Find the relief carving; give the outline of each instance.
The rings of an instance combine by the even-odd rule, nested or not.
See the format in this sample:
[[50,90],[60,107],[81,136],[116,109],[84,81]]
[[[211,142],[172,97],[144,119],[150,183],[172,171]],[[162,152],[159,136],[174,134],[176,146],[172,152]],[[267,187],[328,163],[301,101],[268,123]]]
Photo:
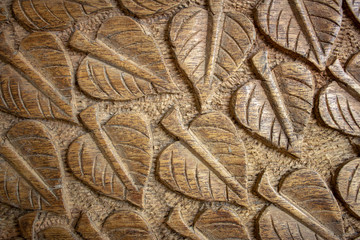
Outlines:
[[357,53],[349,60],[344,70],[338,59],[328,68],[336,79],[321,90],[318,101],[318,112],[321,119],[326,125],[347,134],[355,136],[360,136],[360,125],[359,127],[360,108],[359,104],[360,98],[360,53]]
[[209,0],[209,11],[199,7],[190,7],[182,10],[172,19],[170,27],[170,40],[178,63],[189,79],[197,95],[197,99],[202,112],[206,109],[206,105],[211,99],[211,97],[221,82],[225,80],[239,68],[245,59],[255,40],[255,30],[253,25],[249,19],[241,13],[228,11],[224,8],[223,1]]
[[7,204],[23,209],[32,210],[47,210],[59,213],[65,213],[65,204],[62,194],[62,178],[64,174],[63,166],[56,147],[53,142],[52,138],[45,126],[38,122],[29,120],[21,122],[13,126],[7,133],[7,138],[4,143],[0,146],[0,183],[2,187],[0,189],[0,201]]
[[0,110],[22,117],[29,118],[45,118],[66,120],[72,122],[78,122],[74,115],[74,106],[72,102],[73,90],[73,72],[71,63],[68,54],[61,41],[53,34],[44,32],[34,33],[30,34],[21,41],[19,51],[16,51],[10,44],[4,31],[0,35],[0,53],[1,59],[5,61],[6,65],[2,66],[0,78]]
[[278,192],[273,188],[267,174],[263,174],[257,187],[257,192],[264,198],[274,204],[267,207],[262,213],[258,221],[259,234],[262,239],[292,239],[297,238],[313,240],[323,239],[332,240],[338,240],[343,239],[344,231],[341,212],[335,198],[326,184],[321,178],[319,174],[311,170],[305,169],[301,169],[293,172],[283,179]]
[[306,67],[295,63],[284,63],[275,67],[274,69],[270,69],[266,51],[261,51],[252,58],[252,62],[263,81],[250,81],[239,88],[235,94],[233,101],[233,105],[234,111],[237,121],[251,132],[265,140],[269,144],[278,148],[286,151],[300,158],[303,134],[310,117],[313,105],[314,88],[314,82],[312,74]]
[[161,93],[173,93],[178,92],[178,88],[174,83],[165,65],[163,57],[154,39],[148,34],[147,34],[142,26],[129,17],[121,16],[114,17],[104,23],[97,33],[97,38],[93,41],[78,31],[75,31],[70,41],[70,45],[76,49],[89,54],[82,62],[77,73],[77,81],[81,89],[90,96],[100,99],[107,100],[127,100],[136,99],[147,95]]
[[212,201],[232,202],[244,206],[248,206],[248,200],[246,170],[246,153],[243,143],[237,134],[235,126],[227,117],[220,113],[214,112],[201,115],[192,121],[189,128],[184,127],[181,114],[178,109],[172,108],[166,115],[161,122],[165,129],[180,140],[163,150],[159,157],[157,172],[161,180],[172,189],[199,200]]
[[21,24],[23,24],[25,28],[36,31],[53,30],[62,30],[71,26],[74,21],[83,17],[101,10],[111,9],[113,7],[109,0],[52,0],[48,1],[40,0],[14,0],[12,6],[13,11],[15,16]]
[[327,1],[325,0],[314,1],[300,0],[263,0],[256,10],[256,21],[262,31],[276,44],[281,47],[306,59],[316,66],[321,71],[325,70],[326,64],[331,52],[338,33],[340,31],[342,19],[342,0]]
[[195,218],[194,223],[188,224],[183,218],[180,205],[177,205],[172,211],[167,221],[167,225],[182,235],[194,240],[219,240],[223,239],[246,240],[250,239],[248,232],[246,228],[241,221],[241,219],[233,212],[229,210],[225,209],[220,209],[216,211],[209,209],[199,213]]

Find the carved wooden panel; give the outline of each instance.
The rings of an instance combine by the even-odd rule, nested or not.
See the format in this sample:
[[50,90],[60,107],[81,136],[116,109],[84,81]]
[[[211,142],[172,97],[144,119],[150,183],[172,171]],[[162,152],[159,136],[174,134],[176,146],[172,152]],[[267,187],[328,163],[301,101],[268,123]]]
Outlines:
[[0,239],[135,240],[186,239],[203,240],[244,239],[272,239],[347,240],[360,239],[360,25],[359,16],[360,2],[355,0],[4,0],[0,2]]

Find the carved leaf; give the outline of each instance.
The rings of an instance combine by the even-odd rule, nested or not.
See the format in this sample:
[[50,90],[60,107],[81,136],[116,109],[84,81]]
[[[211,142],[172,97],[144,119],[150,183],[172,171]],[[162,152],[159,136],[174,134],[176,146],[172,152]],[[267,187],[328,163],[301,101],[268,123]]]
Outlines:
[[61,240],[73,240],[78,239],[78,238],[74,232],[70,229],[60,226],[53,226],[55,227],[50,227],[40,231],[40,232],[37,233],[37,239],[48,240],[58,240],[59,238],[59,236],[61,236]]
[[328,68],[336,78],[337,81],[332,82],[320,91],[318,103],[318,112],[321,118],[326,125],[347,134],[355,136],[360,136],[360,109],[359,105],[360,97],[360,53],[358,53],[350,59],[346,66],[345,71],[342,67],[339,61],[337,60]]
[[236,93],[234,100],[234,111],[238,122],[249,130],[277,148],[283,149],[298,157],[301,150],[301,144],[304,130],[309,120],[313,105],[314,85],[312,74],[307,68],[297,63],[284,63],[277,66],[272,70],[268,67],[267,56],[267,52],[261,52],[254,56],[253,62],[262,78],[263,82],[255,81],[251,81],[243,85]]
[[102,240],[102,239],[98,232],[94,229],[93,224],[86,213],[81,213],[81,214],[74,228],[78,234],[79,233],[80,233],[83,239],[90,240]]
[[76,20],[82,17],[101,10],[111,9],[112,6],[109,0],[53,0],[49,1],[39,0],[14,0],[12,7],[16,18],[26,27],[32,30],[38,31],[45,30],[62,30],[70,26]]
[[350,211],[357,217],[360,218],[360,203],[359,199],[360,179],[360,170],[359,172],[360,159],[357,158],[349,162],[342,166],[337,176],[336,183],[337,190],[341,198]]
[[1,6],[0,7],[0,22],[3,22],[8,21],[9,18],[8,13],[6,10],[5,5]]
[[208,12],[204,9],[197,7],[191,7],[181,10],[172,20],[170,32],[170,37],[177,60],[180,66],[187,75],[197,93],[199,102],[201,107],[208,101],[220,82],[225,80],[240,67],[251,47],[255,38],[255,31],[254,27],[249,19],[240,13],[224,12],[222,5],[222,1],[211,1],[211,8],[216,10]]
[[194,198],[209,201],[228,201],[247,206],[246,178],[246,157],[244,145],[238,135],[235,127],[231,120],[220,113],[210,113],[197,117],[191,124],[189,129],[186,129],[181,122],[179,112],[171,110],[167,116],[161,121],[166,129],[181,140],[170,145],[162,152],[159,158],[158,173],[161,180],[172,189]]
[[334,197],[326,184],[316,172],[305,169],[295,171],[286,177],[282,182],[279,193],[272,187],[266,174],[263,175],[257,191],[266,199],[274,204],[270,206],[264,211],[259,220],[259,232],[262,239],[295,239],[299,238],[304,239],[329,239],[338,240],[343,239],[344,229],[342,223],[342,216],[338,205]]
[[120,2],[128,9],[139,17],[146,17],[150,15],[157,14],[159,14],[176,7],[177,6],[181,3],[185,1],[182,0],[117,0]]
[[342,16],[342,0],[327,1],[327,0],[312,1],[304,0],[263,0],[257,9],[256,15],[257,19],[257,23],[265,34],[269,36],[271,40],[281,47],[300,55],[315,65],[319,70],[325,70],[327,60],[330,55],[334,43],[341,26]]
[[[68,153],[68,163],[75,176],[96,190],[108,196],[121,200],[127,200],[138,206],[142,206],[143,202],[143,191],[150,170],[152,155],[152,139],[150,129],[148,123],[140,115],[128,113],[122,113],[114,116],[104,124],[96,123],[98,126],[92,125],[98,129],[92,129],[92,135],[88,134],[81,136],[70,145]],[[90,107],[81,113],[83,122],[96,121],[97,110],[94,107]]]
[[194,224],[189,224],[185,222],[181,212],[181,208],[177,205],[173,210],[167,222],[170,227],[179,233],[194,240],[204,240],[209,239],[213,240],[232,239],[237,240],[246,239],[250,239],[246,227],[242,223],[238,216],[233,212],[229,210],[224,209],[220,209],[216,211],[209,209],[199,215],[195,219]]
[[138,213],[134,211],[126,210],[121,210],[114,213],[107,217],[103,224],[102,231],[107,234],[110,240],[122,239],[135,240],[142,239],[147,240],[151,240],[156,239],[152,232],[150,230],[146,220]]
[[0,47],[0,54],[8,64],[3,67],[0,77],[0,110],[22,117],[31,118],[38,118],[61,119],[77,123],[71,101],[72,101],[73,81],[71,63],[68,54],[59,39],[54,34],[42,33],[32,33],[22,40],[20,46],[20,51],[16,51],[9,46],[4,35],[1,36]]
[[352,13],[356,20],[360,23],[360,1],[358,0],[346,0],[346,2]]
[[23,121],[13,126],[7,134],[7,139],[4,144],[0,147],[0,183],[2,187],[0,190],[0,201],[19,208],[35,210],[48,210],[62,213],[65,211],[62,197],[62,168],[56,147],[53,144],[51,136],[41,123],[33,121]]
[[167,69],[164,63],[164,59],[159,48],[152,37],[144,31],[143,27],[129,17],[121,16],[117,17],[113,17],[102,25],[97,34],[96,40],[91,40],[86,37],[76,30],[70,41],[71,46],[79,50],[90,54],[82,61],[77,73],[77,78],[80,88],[89,95],[96,98],[106,100],[129,100],[139,98],[146,95],[161,93],[173,93],[179,91],[173,82]]

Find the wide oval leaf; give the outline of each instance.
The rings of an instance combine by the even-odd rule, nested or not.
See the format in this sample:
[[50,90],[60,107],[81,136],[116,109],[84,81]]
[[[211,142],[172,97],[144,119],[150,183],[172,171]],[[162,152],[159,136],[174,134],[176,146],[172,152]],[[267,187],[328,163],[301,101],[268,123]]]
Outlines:
[[211,96],[220,82],[224,81],[240,67],[243,62],[255,39],[255,30],[251,21],[245,16],[240,13],[224,12],[222,3],[218,2],[214,2],[212,7],[220,10],[216,13],[197,7],[191,7],[181,10],[172,20],[170,31],[170,37],[177,60],[180,66],[188,76],[198,96],[198,100],[202,109]]
[[250,81],[239,88],[235,95],[233,103],[237,121],[244,127],[264,140],[270,145],[286,151],[298,157],[301,152],[301,145],[305,128],[310,118],[313,105],[314,87],[315,89],[312,73],[305,66],[294,63],[283,63],[276,66],[272,71],[268,66],[267,54],[259,53],[253,57],[253,61],[263,81]]
[[216,211],[212,210],[207,210],[199,216],[195,222],[194,227],[196,229],[204,236],[208,239],[221,240],[231,239],[234,240],[246,240],[250,238],[246,229],[237,215],[231,211],[225,210],[226,209],[221,209]]
[[297,0],[290,1],[284,0],[263,0],[257,9],[256,14],[257,23],[265,34],[274,42],[278,45],[305,58],[316,66],[319,70],[325,70],[326,63],[331,53],[337,35],[341,27],[342,15],[342,0],[336,0],[332,1],[322,0],[317,1]]
[[170,10],[178,6],[182,3],[186,1],[183,0],[117,0],[129,10],[139,17],[145,17],[157,14],[160,14]]
[[337,60],[328,68],[337,79],[321,89],[318,100],[318,109],[317,111],[322,121],[328,126],[349,135],[360,136],[360,121],[359,123],[360,111],[359,105],[360,97],[360,53],[357,53],[349,60],[344,70],[338,60]]
[[[20,51],[16,52],[5,41],[1,41],[0,54],[8,64],[3,67],[3,73],[0,77],[0,109],[15,115],[28,118],[38,118],[61,119],[69,121],[76,122],[72,101],[74,80],[72,67],[68,54],[60,40],[54,34],[42,33],[33,33],[24,38],[20,44]],[[17,53],[12,55],[13,51]]]
[[[197,150],[194,145],[189,145],[189,140],[186,135],[180,132],[179,136],[183,141],[173,143],[164,150],[159,157],[158,172],[160,179],[172,189],[194,198],[209,201],[225,201],[234,202],[241,205],[247,205],[246,180],[246,156],[244,146],[242,142],[237,135],[236,129],[230,119],[219,113],[208,113],[197,118],[190,124],[189,133],[197,137],[193,141],[198,141],[196,148],[207,149],[207,155],[201,157],[195,153]],[[168,123],[175,125],[179,123]]]
[[263,197],[274,204],[269,206],[263,213],[259,220],[259,230],[262,239],[288,239],[288,236],[298,236],[303,239],[325,239],[338,240],[343,239],[344,231],[341,212],[336,200],[332,193],[318,173],[307,169],[301,169],[293,172],[287,176],[281,181],[281,185],[278,193],[271,185],[269,179],[265,173],[258,184],[257,192]]
[[53,0],[49,1],[37,0],[14,0],[12,7],[16,18],[27,28],[35,31],[48,30],[62,30],[70,26],[75,20],[101,10],[111,9],[112,6],[109,0],[83,0],[82,1],[76,0],[75,1],[69,0]]
[[89,134],[81,136],[70,145],[68,152],[68,163],[74,175],[88,185],[107,196],[122,200],[127,200],[137,205],[142,206],[143,191],[150,170],[152,155],[152,139],[150,129],[147,122],[140,115],[127,113],[128,114],[119,114],[114,116],[102,126],[103,131],[108,135],[110,140],[107,144],[110,149],[114,148],[121,159],[117,159],[123,167],[123,171],[131,178],[131,182],[137,187],[137,192],[140,198],[132,199],[129,190],[117,169],[109,159],[108,155],[102,151],[101,145]]
[[138,23],[129,17],[123,16],[118,16],[110,19],[101,25],[95,40],[90,40],[79,32],[75,32],[70,41],[70,45],[79,50],[90,54],[81,63],[77,73],[77,78],[81,89],[92,97],[105,100],[129,100],[139,98],[145,95],[163,93],[174,93],[178,91],[165,64],[159,47],[152,36]]
[[358,0],[346,0],[346,2],[352,13],[355,19],[360,23],[360,1]]
[[113,213],[105,219],[102,227],[102,231],[108,236],[110,240],[122,239],[133,240],[143,239],[146,240],[151,240],[156,239],[153,234],[149,228],[147,221],[138,213],[134,211],[126,210],[120,210],[122,211],[117,211]]
[[360,201],[359,197],[360,181],[360,168],[359,170],[360,163],[360,159],[356,159],[352,160],[341,167],[337,175],[336,182],[336,188],[341,198],[345,204],[356,217],[360,218]]
[[5,187],[0,189],[0,201],[19,208],[35,210],[47,210],[61,213],[65,212],[62,194],[62,183],[63,167],[58,154],[58,151],[53,143],[52,138],[45,127],[41,123],[33,121],[23,121],[13,126],[7,134],[7,139],[4,144],[0,147],[0,155],[2,159],[0,162],[0,184]]

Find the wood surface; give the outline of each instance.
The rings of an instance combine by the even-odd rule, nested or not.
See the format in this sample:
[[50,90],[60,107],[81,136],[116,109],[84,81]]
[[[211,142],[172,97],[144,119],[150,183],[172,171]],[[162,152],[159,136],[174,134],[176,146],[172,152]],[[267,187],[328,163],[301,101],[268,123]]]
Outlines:
[[266,239],[347,240],[360,239],[360,146],[360,22],[359,17],[360,1],[353,0],[121,0],[5,0],[0,3],[0,239],[91,239],[95,240],[184,239],[202,240],[245,239]]

